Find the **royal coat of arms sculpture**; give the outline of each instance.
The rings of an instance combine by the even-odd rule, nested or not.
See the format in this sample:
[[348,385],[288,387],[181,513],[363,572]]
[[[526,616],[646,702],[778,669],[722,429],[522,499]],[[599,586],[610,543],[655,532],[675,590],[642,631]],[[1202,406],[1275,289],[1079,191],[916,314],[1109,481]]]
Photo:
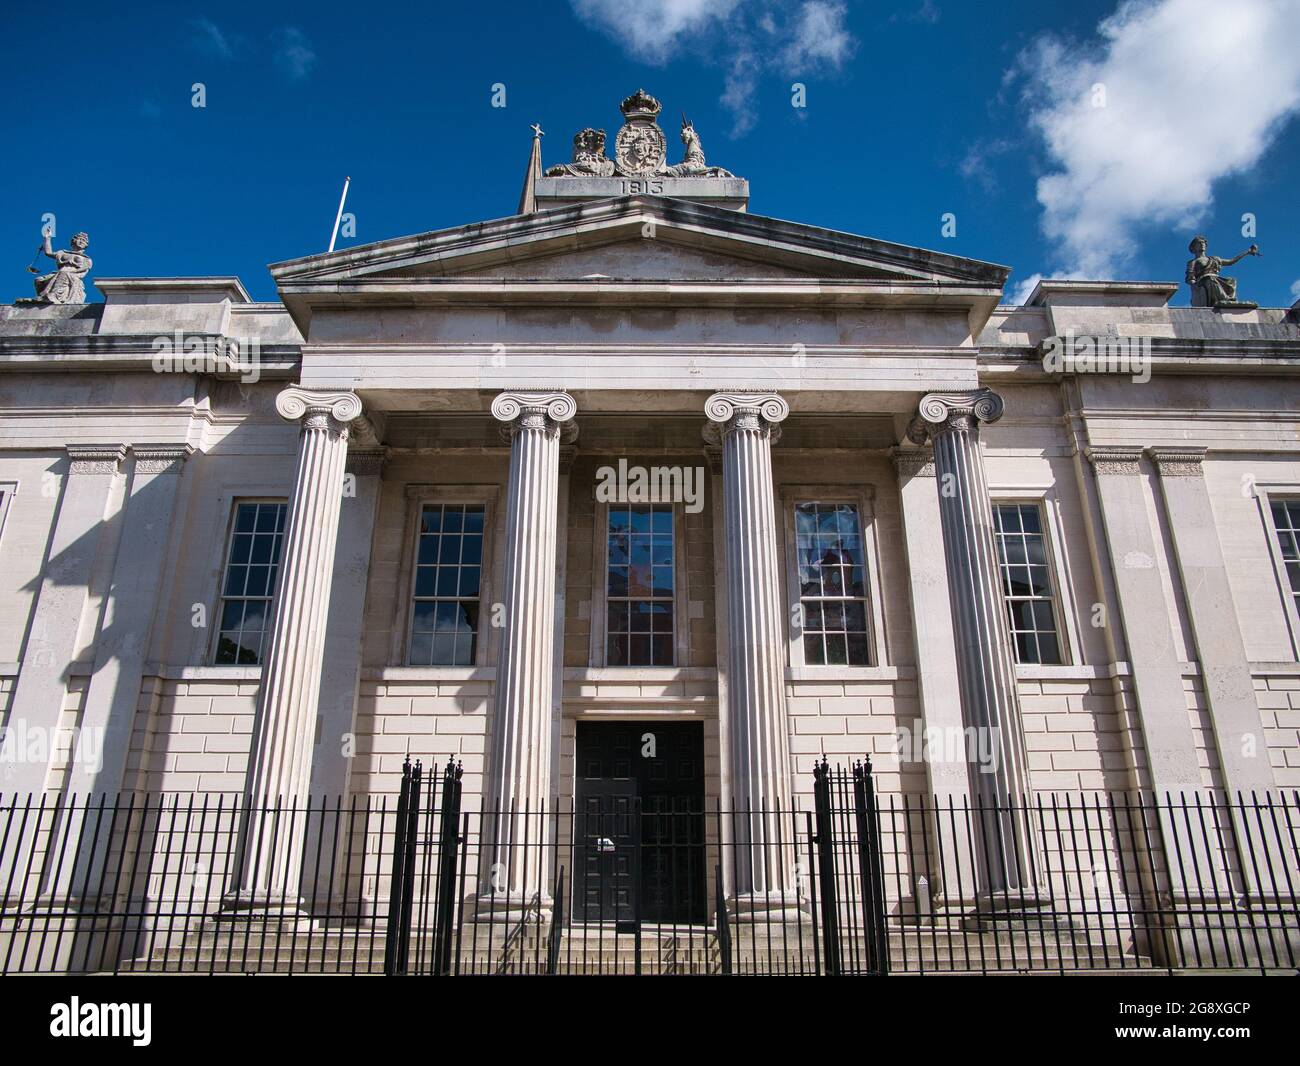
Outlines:
[[611,160],[605,154],[605,131],[592,128],[583,129],[574,137],[574,150],[571,162],[551,167],[544,173],[549,177],[605,177],[614,176],[630,178],[665,177],[695,177],[728,178],[733,176],[728,170],[707,165],[699,138],[692,125],[683,115],[682,138],[686,156],[680,164],[668,166],[666,137],[656,120],[662,109],[661,103],[641,88],[619,104],[625,120],[615,139],[615,158]]

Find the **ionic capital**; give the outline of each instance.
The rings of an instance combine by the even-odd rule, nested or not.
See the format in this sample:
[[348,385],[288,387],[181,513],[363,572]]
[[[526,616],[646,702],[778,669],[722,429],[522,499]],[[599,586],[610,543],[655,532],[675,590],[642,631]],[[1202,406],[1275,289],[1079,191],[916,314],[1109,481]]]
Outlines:
[[772,392],[743,392],[729,393],[719,392],[710,396],[705,403],[705,413],[711,425],[705,427],[705,440],[714,444],[724,436],[736,431],[750,431],[770,433],[775,440],[779,435],[778,425],[789,416],[789,404],[779,395]]
[[298,386],[289,386],[281,391],[276,397],[276,409],[281,416],[290,421],[302,420],[303,429],[318,430],[330,430],[345,434],[347,425],[362,415],[362,404],[354,392],[346,391],[308,389]]
[[570,425],[576,414],[576,403],[570,393],[559,391],[506,391],[497,395],[492,402],[491,411],[494,418],[503,423],[502,434],[506,438],[521,430],[529,430],[556,433],[566,430],[565,436],[570,440],[576,437],[576,426]]
[[103,444],[99,445],[66,445],[70,461],[69,473],[75,475],[87,474],[110,475],[118,473],[121,464],[125,458],[127,449],[124,444]]
[[1202,465],[1207,449],[1191,447],[1157,447],[1146,450],[1161,477],[1199,477],[1203,475]]
[[927,394],[920,402],[917,414],[907,429],[907,438],[916,444],[924,444],[935,436],[948,432],[969,432],[981,422],[991,423],[1000,419],[1004,411],[1003,399],[996,393],[987,388],[966,392],[939,392]]

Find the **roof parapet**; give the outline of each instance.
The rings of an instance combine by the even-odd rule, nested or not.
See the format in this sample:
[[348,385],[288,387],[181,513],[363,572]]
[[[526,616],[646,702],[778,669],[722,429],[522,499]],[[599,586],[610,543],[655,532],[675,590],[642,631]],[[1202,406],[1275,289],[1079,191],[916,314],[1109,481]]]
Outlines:
[[1090,281],[1067,279],[1042,279],[1037,284],[1024,305],[1028,307],[1083,306],[1164,307],[1178,291],[1179,285],[1175,282],[1135,281]]

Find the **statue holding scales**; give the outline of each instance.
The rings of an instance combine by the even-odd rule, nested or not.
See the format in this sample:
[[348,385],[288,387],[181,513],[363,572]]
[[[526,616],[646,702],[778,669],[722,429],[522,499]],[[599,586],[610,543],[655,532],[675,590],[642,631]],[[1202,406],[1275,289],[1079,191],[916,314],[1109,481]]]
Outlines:
[[[71,237],[71,249],[56,251],[52,249],[50,232],[47,228],[43,233],[43,241],[37,252],[37,259],[42,254],[58,263],[56,271],[40,275],[34,279],[36,296],[33,302],[47,304],[77,304],[86,302],[84,279],[92,267],[92,259],[84,253],[90,239],[86,233],[78,232]],[[35,261],[27,269],[33,273],[37,272]]]

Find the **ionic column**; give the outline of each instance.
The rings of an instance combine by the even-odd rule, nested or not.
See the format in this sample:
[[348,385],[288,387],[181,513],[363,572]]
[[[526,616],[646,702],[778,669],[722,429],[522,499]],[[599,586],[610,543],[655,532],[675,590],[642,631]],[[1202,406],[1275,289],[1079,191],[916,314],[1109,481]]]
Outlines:
[[[286,419],[301,420],[295,479],[286,522],[272,627],[263,667],[254,723],[254,738],[245,803],[253,813],[241,829],[238,891],[226,900],[227,910],[295,911],[300,903],[300,871],[306,822],[303,812],[309,798],[311,765],[348,441],[348,423],[362,414],[360,401],[352,392],[311,390],[291,385],[277,396],[276,409]],[[278,819],[255,813],[269,807],[284,811]],[[359,610],[359,605],[348,604],[344,609]]]
[[555,587],[557,559],[557,511],[561,435],[576,414],[576,405],[569,394],[552,392],[503,392],[494,399],[491,410],[509,436],[511,449],[506,520],[503,592],[504,618],[496,678],[491,762],[485,792],[490,808],[501,813],[485,826],[486,882],[480,886],[480,910],[490,910],[493,917],[511,919],[539,893],[545,898],[546,876],[545,819],[540,816],[551,794],[551,744],[554,679]]
[[732,774],[732,796],[736,806],[736,891],[739,907],[792,907],[797,899],[790,861],[788,813],[792,804],[791,771],[784,681],[787,629],[780,598],[781,562],[778,547],[770,447],[790,409],[786,401],[776,394],[716,393],[706,401],[707,437],[721,438],[728,620],[727,675],[727,734]]
[[978,743],[968,743],[968,751],[993,748],[1000,756],[990,768],[976,759],[967,760],[976,805],[987,812],[980,820],[983,836],[981,856],[987,855],[981,888],[987,895],[1030,903],[1035,880],[1033,851],[1024,808],[1029,782],[1014,665],[994,539],[992,513],[979,444],[979,423],[998,421],[1003,412],[1003,399],[988,388],[970,392],[932,393],[923,398],[907,435],[916,444],[932,441],[964,725]]

